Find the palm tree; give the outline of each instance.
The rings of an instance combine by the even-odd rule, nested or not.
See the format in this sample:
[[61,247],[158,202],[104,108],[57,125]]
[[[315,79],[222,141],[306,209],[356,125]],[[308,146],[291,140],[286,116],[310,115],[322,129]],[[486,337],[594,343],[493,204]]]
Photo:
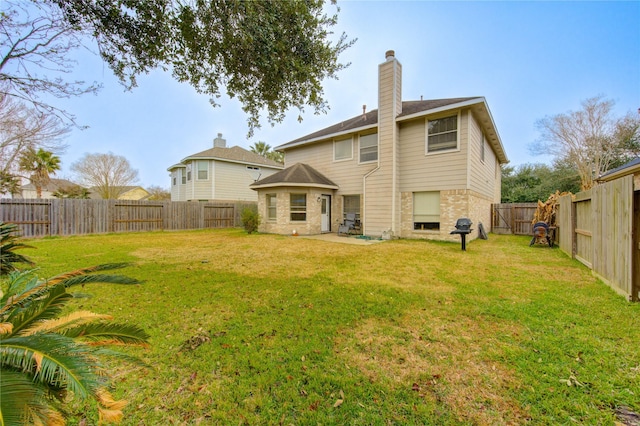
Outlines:
[[22,243],[18,241],[18,237],[14,234],[17,232],[17,225],[0,221],[0,276],[9,274],[11,272],[19,270],[15,265],[17,263],[21,263],[33,265],[33,262],[25,256],[15,252],[16,249],[25,248],[30,248],[31,246]]
[[251,152],[253,152],[266,158],[268,154],[271,149],[271,146],[265,142],[261,141],[257,141],[259,142],[254,142],[253,146],[250,147]]
[[66,304],[75,297],[67,290],[74,286],[98,283],[139,284],[137,280],[125,276],[97,273],[127,266],[124,264],[106,264],[74,271],[44,280],[38,278],[33,271],[14,272],[9,275],[7,291],[0,297],[0,412],[0,425],[41,424],[53,425],[64,424],[65,420],[61,412],[67,397],[88,398],[97,402],[100,422],[120,421],[125,401],[116,401],[107,390],[110,386],[107,367],[103,362],[106,357],[114,357],[143,365],[139,359],[108,349],[105,345],[146,345],[149,337],[142,329],[130,324],[116,324],[108,322],[109,316],[83,311],[61,314]]
[[27,172],[31,173],[30,178],[29,178],[36,188],[37,198],[41,198],[42,192],[42,188],[50,182],[50,175],[61,169],[60,168],[60,158],[49,151],[46,151],[40,148],[36,151],[34,148],[30,147],[20,156],[20,169]]

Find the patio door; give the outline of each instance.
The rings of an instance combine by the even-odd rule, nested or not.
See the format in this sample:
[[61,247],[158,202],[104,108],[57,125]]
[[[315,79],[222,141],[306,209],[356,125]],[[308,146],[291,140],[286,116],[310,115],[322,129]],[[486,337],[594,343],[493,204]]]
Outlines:
[[321,195],[321,232],[331,232],[330,225],[330,195]]

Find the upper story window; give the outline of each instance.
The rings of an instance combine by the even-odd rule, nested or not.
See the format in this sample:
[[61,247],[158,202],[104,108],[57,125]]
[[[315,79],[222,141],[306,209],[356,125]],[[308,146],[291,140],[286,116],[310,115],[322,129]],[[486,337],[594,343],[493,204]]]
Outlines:
[[191,162],[187,164],[186,171],[186,179],[187,181],[191,181],[192,179],[192,164]]
[[180,170],[181,178],[181,182],[182,184],[186,184],[187,178],[187,173],[186,169],[182,169]]
[[427,153],[456,149],[458,148],[458,114],[455,115],[433,120],[427,120],[427,127],[428,131],[427,140]]
[[480,158],[483,163],[485,162],[485,139],[484,134],[482,134],[480,140],[481,145],[480,148]]
[[172,179],[173,184],[172,182],[173,186],[175,186],[177,183],[177,179],[175,173],[175,171]]
[[359,160],[362,164],[362,162],[369,162],[378,160],[378,133],[373,133],[375,134],[361,135],[359,138],[359,147],[360,153]]
[[353,158],[352,146],[353,147],[352,139],[350,136],[349,138],[337,140],[334,141],[334,160],[345,160]]
[[204,160],[201,160],[197,161],[197,179],[200,180],[207,180],[208,178],[208,161]]

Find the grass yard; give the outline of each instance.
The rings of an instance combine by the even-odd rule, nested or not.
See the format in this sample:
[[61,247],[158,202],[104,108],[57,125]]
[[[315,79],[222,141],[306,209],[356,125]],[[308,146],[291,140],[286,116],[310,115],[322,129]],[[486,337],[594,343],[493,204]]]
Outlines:
[[[556,249],[528,246],[529,237],[495,236],[469,243],[464,253],[459,244],[400,240],[365,246],[332,243],[301,238],[254,234],[234,230],[124,234],[31,240],[36,249],[21,251],[35,260],[45,276],[101,263],[129,261],[135,264],[121,272],[147,282],[139,287],[98,285],[82,290],[96,297],[77,301],[77,306],[141,325],[151,336],[152,347],[132,349],[154,368],[147,370],[131,370],[115,365],[116,397],[129,400],[123,424],[131,425],[223,424],[228,425],[384,425],[617,424],[616,411],[640,412],[640,304],[630,304],[592,276],[589,270]],[[85,415],[84,407],[74,407],[72,423],[80,423]]]

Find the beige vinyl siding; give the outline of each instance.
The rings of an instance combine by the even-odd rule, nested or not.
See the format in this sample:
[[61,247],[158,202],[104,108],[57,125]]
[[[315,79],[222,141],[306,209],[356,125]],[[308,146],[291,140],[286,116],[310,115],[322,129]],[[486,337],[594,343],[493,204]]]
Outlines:
[[376,167],[377,163],[372,163],[358,164],[358,139],[357,136],[353,142],[353,158],[350,160],[333,161],[333,139],[304,146],[286,151],[286,167],[290,167],[297,163],[305,163],[317,170],[338,185],[339,189],[337,193],[339,195],[345,194],[349,195],[362,193],[362,186],[363,176]]
[[[486,139],[483,140],[482,133],[480,126],[472,114],[468,114],[469,134],[469,188],[474,191],[485,196],[494,199],[496,192],[496,185],[499,181],[496,182],[496,171],[497,159],[494,153]],[[484,144],[484,163],[481,159],[481,144]],[[500,202],[499,198],[493,202]]]
[[223,200],[257,201],[258,193],[249,187],[259,175],[260,179],[267,177],[280,169],[273,169],[261,166],[259,171],[248,170],[245,164],[216,161],[213,172],[215,187],[215,199]]
[[[424,117],[402,123],[400,127],[400,142],[399,167],[401,171],[400,178],[400,192],[407,192],[466,189],[467,182],[467,155],[468,113],[465,109],[460,115],[459,128],[459,150],[426,155],[426,122]],[[443,115],[428,117],[434,119],[451,115],[451,110]]]

